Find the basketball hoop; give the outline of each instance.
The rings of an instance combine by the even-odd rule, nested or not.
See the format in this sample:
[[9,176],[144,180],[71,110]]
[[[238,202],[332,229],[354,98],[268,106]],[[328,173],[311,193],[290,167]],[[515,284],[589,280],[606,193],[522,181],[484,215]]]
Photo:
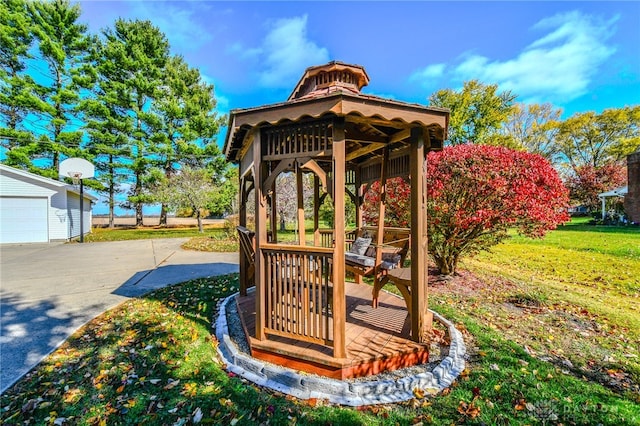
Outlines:
[[72,180],[74,185],[78,185],[79,184],[82,177],[82,172],[73,172],[71,171],[67,173]]
[[59,176],[67,176],[72,179],[74,185],[79,185],[79,192],[80,198],[79,202],[80,218],[80,243],[84,242],[84,236],[85,230],[83,217],[85,216],[84,204],[83,183],[83,179],[92,179],[95,175],[95,168],[93,164],[86,160],[81,158],[67,158],[60,163],[59,168]]

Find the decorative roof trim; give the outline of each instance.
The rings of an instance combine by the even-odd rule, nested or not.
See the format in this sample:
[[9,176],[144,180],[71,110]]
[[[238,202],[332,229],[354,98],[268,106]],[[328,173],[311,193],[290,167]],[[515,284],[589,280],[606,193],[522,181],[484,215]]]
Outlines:
[[370,82],[369,77],[362,65],[349,64],[339,61],[332,61],[326,64],[313,66],[307,68],[298,82],[288,99],[288,101],[294,100],[300,96],[306,82],[310,79],[323,72],[342,71],[347,71],[357,77],[357,90],[360,90]]
[[247,129],[264,124],[274,125],[286,121],[298,121],[306,117],[317,118],[327,114],[333,114],[337,116],[358,116],[372,118],[377,118],[390,122],[401,122],[408,125],[414,123],[424,127],[436,124],[446,129],[448,124],[448,109],[437,107],[429,107],[422,105],[391,100],[372,95],[354,94],[336,92],[330,95],[319,97],[298,99],[291,101],[243,109],[230,110],[226,139],[223,151],[228,160],[236,161],[230,157],[232,150],[239,151],[241,146],[233,146],[236,132],[243,128]]

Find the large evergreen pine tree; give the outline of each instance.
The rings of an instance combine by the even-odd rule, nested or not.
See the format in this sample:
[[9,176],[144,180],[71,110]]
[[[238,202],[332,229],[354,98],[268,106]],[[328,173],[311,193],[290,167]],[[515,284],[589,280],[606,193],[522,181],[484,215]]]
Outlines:
[[38,145],[33,132],[33,126],[27,121],[28,114],[40,111],[47,106],[37,96],[38,87],[33,79],[27,72],[27,63],[32,57],[29,51],[33,44],[33,25],[27,13],[27,4],[25,0],[7,0],[0,3],[0,142],[5,153],[7,164],[32,171],[37,171],[32,161],[34,153],[38,150]]
[[93,44],[92,53],[92,60],[96,63],[95,72],[85,76],[92,81],[91,90],[92,95],[83,100],[83,107],[86,112],[86,122],[85,127],[90,137],[86,147],[92,158],[98,172],[97,179],[102,185],[101,191],[106,193],[109,212],[109,227],[114,229],[115,221],[116,194],[120,192],[121,185],[126,179],[126,169],[127,159],[130,155],[129,135],[133,133],[133,120],[125,118],[129,110],[120,97],[118,82],[113,82],[105,77],[109,72],[112,66],[111,62],[102,60],[104,45],[101,41]]
[[[164,82],[162,86],[161,93],[153,104],[153,108],[158,114],[160,118],[154,129],[157,166],[160,172],[159,176],[161,180],[170,179],[180,163],[198,167],[202,164],[203,157],[207,155],[220,155],[219,151],[211,153],[211,144],[215,146],[214,138],[218,131],[220,120],[215,112],[216,103],[213,86],[203,82],[199,71],[188,66],[180,56],[174,56],[167,62],[164,74]],[[167,204],[162,202],[160,225],[167,225]]]
[[40,55],[39,61],[31,64],[32,71],[37,72],[41,90],[46,106],[39,115],[39,122],[34,130],[40,134],[38,154],[49,161],[42,174],[57,178],[60,161],[66,157],[84,156],[81,148],[82,138],[82,113],[79,109],[83,80],[80,76],[82,69],[88,66],[89,49],[92,39],[88,34],[86,25],[77,23],[82,11],[77,3],[73,5],[67,0],[56,0],[49,2],[41,1],[28,3],[29,16],[33,23],[33,31]]
[[[159,117],[151,108],[152,103],[160,94],[163,74],[169,55],[169,44],[164,34],[149,21],[127,21],[120,19],[115,22],[114,27],[104,31],[105,39],[98,66],[102,96],[101,100],[105,106],[102,114],[107,116],[111,127],[118,125],[118,138],[126,138],[129,147],[130,157],[125,164],[133,177],[127,207],[135,207],[137,227],[143,224],[143,204],[151,200],[144,190],[155,149],[151,129],[158,127]],[[122,139],[116,139],[118,146]]]

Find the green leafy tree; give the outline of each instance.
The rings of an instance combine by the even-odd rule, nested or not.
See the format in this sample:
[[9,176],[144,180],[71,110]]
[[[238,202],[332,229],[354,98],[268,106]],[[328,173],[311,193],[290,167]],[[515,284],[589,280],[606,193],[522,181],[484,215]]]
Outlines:
[[46,106],[39,97],[38,86],[33,79],[27,72],[27,61],[33,57],[30,51],[33,45],[33,24],[27,12],[27,4],[25,0],[7,0],[0,3],[0,140],[6,156],[6,163],[10,165],[36,172],[37,168],[33,164],[32,159],[38,148],[37,141],[27,120],[27,116],[31,113],[42,111]]
[[471,142],[481,144],[495,144],[501,138],[496,138],[501,128],[508,118],[516,96],[509,91],[498,92],[498,86],[485,84],[475,80],[464,82],[461,92],[450,89],[440,90],[430,96],[429,101],[431,106],[450,108],[450,116],[447,141],[451,145],[457,145]]
[[502,135],[513,142],[508,144],[519,149],[523,149],[531,153],[540,155],[553,163],[558,160],[559,148],[555,139],[558,130],[555,124],[560,118],[563,110],[554,108],[552,104],[547,103],[543,104],[530,104],[516,103],[513,107],[507,121],[502,128]]
[[221,177],[213,178],[217,189],[213,194],[209,202],[207,203],[206,208],[212,216],[222,216],[235,213],[237,208],[237,202],[239,189],[238,174],[238,167],[228,167]]
[[194,215],[197,219],[199,232],[204,232],[202,221],[203,212],[206,206],[215,195],[217,189],[213,181],[213,177],[211,171],[204,168],[194,169],[186,165],[169,178],[159,183],[153,190],[155,200],[176,209],[191,209]]
[[[118,130],[108,129],[118,134],[118,138],[126,138],[130,155],[125,164],[132,176],[133,181],[125,207],[135,207],[136,225],[140,227],[143,223],[143,205],[154,200],[145,189],[148,181],[150,167],[153,163],[154,141],[152,129],[159,127],[160,117],[151,108],[152,103],[160,94],[160,89],[163,83],[163,75],[169,56],[169,44],[164,34],[149,21],[127,21],[120,19],[115,22],[114,27],[104,30],[104,43],[99,64],[99,85],[103,85],[103,102],[110,103],[108,115],[109,119],[123,121]],[[117,123],[110,121],[112,128]]]
[[[163,74],[163,83],[157,96],[153,101],[152,110],[157,114],[158,120],[154,122],[153,134],[156,164],[161,170],[165,179],[169,179],[176,171],[180,164],[203,165],[205,156],[221,156],[213,138],[218,132],[220,121],[215,111],[216,103],[213,86],[204,82],[198,70],[188,66],[181,56],[173,56],[167,61]],[[160,224],[167,225],[167,206],[164,202],[161,209]],[[215,149],[207,148],[213,144]]]
[[37,1],[28,3],[29,16],[33,23],[33,32],[37,43],[40,61],[32,62],[32,71],[38,72],[43,98],[46,105],[40,115],[42,123],[38,130],[41,134],[39,156],[46,156],[51,163],[43,174],[57,178],[59,165],[63,157],[83,156],[81,145],[83,132],[79,130],[83,123],[80,108],[80,94],[84,81],[81,77],[81,69],[88,65],[89,48],[93,39],[87,33],[87,26],[78,22],[82,11],[77,3],[73,5],[67,0]]
[[578,113],[563,122],[557,123],[558,132],[557,139],[560,149],[574,170],[578,167],[585,166],[591,166],[596,169],[611,163],[620,161],[640,147],[640,106],[634,106],[615,109],[608,109],[599,114],[592,112]]

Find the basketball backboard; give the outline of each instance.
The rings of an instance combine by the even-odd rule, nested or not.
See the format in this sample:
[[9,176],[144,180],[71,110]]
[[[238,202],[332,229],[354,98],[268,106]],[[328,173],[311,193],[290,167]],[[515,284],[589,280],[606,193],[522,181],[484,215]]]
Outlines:
[[66,177],[70,177],[74,179],[83,179],[90,178],[94,177],[95,173],[95,169],[94,165],[90,162],[84,159],[80,158],[68,158],[61,162],[59,168],[59,175]]

